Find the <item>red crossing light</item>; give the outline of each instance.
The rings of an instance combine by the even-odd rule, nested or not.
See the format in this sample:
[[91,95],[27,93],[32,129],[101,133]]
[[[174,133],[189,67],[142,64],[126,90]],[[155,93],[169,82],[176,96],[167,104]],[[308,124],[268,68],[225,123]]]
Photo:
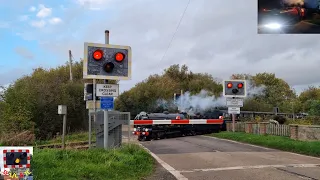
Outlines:
[[94,59],[98,61],[102,59],[103,57],[103,51],[101,50],[96,50],[95,52],[94,50],[93,57]]
[[115,54],[115,60],[118,62],[120,62],[124,60],[125,56],[123,53],[119,52]]
[[228,83],[227,86],[228,88],[232,88],[232,83]]
[[240,89],[243,88],[243,84],[241,83],[240,83],[236,86]]

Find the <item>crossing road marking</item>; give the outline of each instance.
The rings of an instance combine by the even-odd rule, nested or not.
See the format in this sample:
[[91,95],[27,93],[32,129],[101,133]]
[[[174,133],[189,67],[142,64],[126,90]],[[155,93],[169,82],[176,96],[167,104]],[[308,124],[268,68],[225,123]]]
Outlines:
[[297,167],[305,168],[316,167],[320,167],[320,164],[288,164],[284,165],[265,165],[247,166],[240,166],[230,167],[216,168],[198,169],[188,170],[184,171],[184,170],[178,172],[185,173],[201,172],[210,171],[218,171],[235,170],[253,169],[271,168],[280,168]]
[[139,143],[140,146],[148,152],[149,152],[154,159],[156,159],[157,162],[161,165],[178,180],[188,180],[188,178],[187,178],[180,173],[181,172],[175,169],[171,166],[158,157],[157,155],[153,153],[147,148],[141,144]]

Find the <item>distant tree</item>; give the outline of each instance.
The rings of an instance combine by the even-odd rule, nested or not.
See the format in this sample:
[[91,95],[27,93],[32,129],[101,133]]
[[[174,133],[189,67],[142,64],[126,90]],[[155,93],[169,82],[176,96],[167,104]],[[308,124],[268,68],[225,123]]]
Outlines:
[[67,126],[69,131],[83,130],[87,128],[87,118],[85,104],[83,100],[83,90],[84,88],[82,76],[82,62],[75,62],[72,67],[73,73],[73,82],[70,82],[69,73],[69,65],[61,66],[47,70],[41,67],[34,69],[33,73],[29,76],[24,76],[16,81],[5,91],[3,96],[4,100],[1,122],[3,131],[14,131],[18,132],[33,129],[38,139],[43,139],[51,137],[62,130],[62,118],[57,113],[57,106],[61,104],[67,105],[68,109],[68,117]]
[[305,90],[299,95],[299,99],[302,105],[301,111],[306,112],[308,112],[315,113],[315,109],[312,108],[315,108],[317,103],[320,99],[320,88],[317,88],[313,86],[310,86],[309,88]]
[[257,111],[272,111],[272,107],[280,107],[281,112],[292,112],[288,106],[289,101],[295,101],[296,97],[295,93],[285,81],[281,79],[276,77],[274,73],[268,73],[259,73],[255,75],[245,74],[234,74],[229,78],[234,79],[243,79],[248,80],[249,85],[253,88],[257,87],[264,86],[265,88],[261,94],[258,94],[252,97],[247,98],[244,105],[244,110]]
[[310,107],[308,113],[312,116],[320,116],[320,100],[311,100],[310,105],[309,103]]

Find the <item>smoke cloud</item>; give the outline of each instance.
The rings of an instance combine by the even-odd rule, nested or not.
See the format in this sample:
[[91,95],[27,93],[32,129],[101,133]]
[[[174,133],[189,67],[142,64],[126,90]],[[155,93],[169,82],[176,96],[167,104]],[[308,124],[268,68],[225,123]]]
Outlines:
[[[217,97],[210,95],[210,93],[204,90],[201,90],[200,93],[193,95],[190,94],[190,92],[186,92],[177,99],[175,103],[172,99],[172,101],[160,100],[157,101],[157,105],[168,109],[174,109],[174,107],[178,107],[179,111],[190,113],[200,112],[218,107],[225,107],[226,105],[226,98],[221,95],[221,96]],[[247,97],[245,98],[251,98],[257,96],[263,95],[266,87],[264,86],[255,86],[249,81],[247,81]]]
[[200,112],[211,108],[225,106],[225,99],[224,97],[220,97],[210,96],[208,92],[204,90],[201,90],[201,92],[197,94],[193,95],[190,94],[190,92],[187,92],[182,95],[177,101],[177,105],[180,111],[192,113],[190,112],[196,112],[194,111]]

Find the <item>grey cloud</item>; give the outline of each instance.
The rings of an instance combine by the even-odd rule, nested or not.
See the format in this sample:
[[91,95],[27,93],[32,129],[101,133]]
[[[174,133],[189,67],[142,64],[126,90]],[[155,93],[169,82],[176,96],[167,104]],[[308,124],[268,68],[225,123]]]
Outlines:
[[[70,9],[65,24],[60,26],[52,32],[57,38],[43,43],[44,48],[65,57],[67,50],[71,49],[75,57],[83,57],[83,41],[103,43],[104,39],[103,33],[105,29],[110,29],[110,44],[131,45],[133,52],[133,80],[121,82],[121,89],[126,90],[149,75],[160,72],[171,64],[184,63],[188,65],[192,71],[209,73],[218,78],[227,78],[234,73],[241,73],[274,72],[278,76],[283,78],[291,84],[296,86],[320,82],[316,77],[320,77],[320,72],[316,68],[320,60],[317,55],[320,47],[320,42],[315,42],[317,36],[307,35],[258,35],[256,25],[257,20],[256,9],[257,5],[255,0],[238,1],[230,0],[219,1],[207,0],[192,0],[173,42],[164,59],[160,61],[170,41],[186,5],[189,0],[169,0],[155,1],[134,0],[128,1],[121,0],[113,2],[109,7],[115,7],[119,11],[111,18],[106,18],[109,14],[108,10],[98,13],[105,13],[105,17],[101,16],[87,24],[83,24],[83,27],[75,26],[74,21],[80,13],[86,13],[80,9]],[[77,31],[77,37],[70,36]],[[68,34],[64,34],[61,32],[68,32]]]
[[28,49],[24,47],[16,47],[14,50],[16,53],[24,58],[28,59],[32,59],[34,58],[34,54]]

